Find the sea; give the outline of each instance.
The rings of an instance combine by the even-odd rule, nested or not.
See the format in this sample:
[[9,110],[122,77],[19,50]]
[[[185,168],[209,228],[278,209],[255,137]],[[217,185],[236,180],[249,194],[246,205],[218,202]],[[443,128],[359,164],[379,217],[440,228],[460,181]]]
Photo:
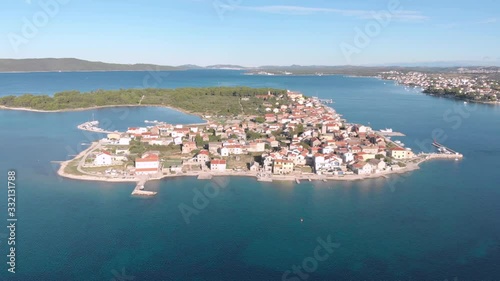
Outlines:
[[[395,138],[417,153],[433,151],[431,143],[435,140],[463,154],[463,160],[436,160],[422,164],[421,169],[405,174],[359,181],[303,182],[282,182],[264,183],[245,177],[220,177],[210,180],[182,177],[149,182],[145,189],[159,191],[154,198],[131,197],[134,183],[108,183],[70,180],[57,176],[58,162],[71,158],[104,135],[79,131],[76,125],[93,119],[98,120],[108,129],[123,130],[130,126],[145,126],[144,120],[155,120],[181,124],[201,122],[200,118],[169,109],[154,107],[100,109],[72,112],[47,113],[0,110],[0,280],[44,281],[62,280],[152,281],[169,280],[310,280],[337,281],[500,280],[500,106],[477,104],[425,95],[419,89],[408,88],[380,79],[339,76],[256,76],[233,70],[197,70],[166,72],[152,70],[140,72],[0,73],[0,96],[25,94],[48,95],[67,90],[91,91],[101,89],[230,86],[268,87],[299,91],[306,95],[333,100],[332,107],[348,121],[367,125],[375,129],[391,128],[407,136]],[[15,232],[7,227],[14,221],[8,221],[8,171],[15,171]],[[13,266],[10,241],[15,241],[15,274],[7,270]]]

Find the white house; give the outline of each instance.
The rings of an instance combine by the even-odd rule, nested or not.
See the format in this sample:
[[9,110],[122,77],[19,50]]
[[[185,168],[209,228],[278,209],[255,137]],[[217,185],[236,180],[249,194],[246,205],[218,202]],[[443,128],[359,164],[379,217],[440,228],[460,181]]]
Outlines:
[[211,161],[210,164],[211,171],[219,172],[223,172],[226,171],[226,160],[220,159],[215,159]]
[[137,158],[135,161],[135,172],[137,175],[141,175],[152,174],[158,173],[160,165],[160,163],[158,155],[154,154],[150,154],[146,153],[148,154],[144,154],[142,158]]
[[372,166],[368,163],[364,162],[358,162],[351,166],[353,170],[356,174],[361,175],[371,174],[372,170]]
[[99,153],[94,160],[94,165],[97,166],[108,166],[112,165],[112,157],[110,153],[105,151]]
[[130,143],[131,139],[129,138],[120,138],[118,142],[119,145],[130,145]]
[[227,147],[224,147],[220,148],[220,154],[222,157],[226,157],[229,156],[229,149]]
[[348,153],[344,153],[342,156],[342,160],[343,159],[345,163],[348,163],[354,160],[354,156],[353,153],[349,152],[346,152]]

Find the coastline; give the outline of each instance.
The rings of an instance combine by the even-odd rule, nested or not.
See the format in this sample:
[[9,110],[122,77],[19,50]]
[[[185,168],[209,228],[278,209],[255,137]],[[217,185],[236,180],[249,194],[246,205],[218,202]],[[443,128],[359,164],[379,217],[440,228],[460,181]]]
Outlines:
[[[354,174],[341,176],[310,174],[306,174],[272,175],[270,179],[263,180],[264,182],[283,181],[311,180],[312,181],[354,181],[380,178],[382,177],[387,179],[390,175],[402,174],[414,171],[420,169],[420,164],[430,160],[463,158],[463,156],[450,155],[446,157],[433,156],[425,157],[420,156],[416,158],[418,161],[414,163],[408,163],[407,166],[396,170],[389,170],[377,173],[361,175]],[[62,177],[77,180],[105,182],[120,183],[137,183],[141,181],[140,177],[128,178],[117,178],[101,176],[81,175],[70,174],[64,171],[69,163],[82,157],[90,151],[95,148],[96,143],[93,143],[90,147],[81,152],[73,159],[61,162],[57,174]],[[156,181],[170,178],[185,177],[200,177],[200,180],[209,179],[213,177],[251,177],[259,181],[258,172],[244,171],[238,172],[234,171],[216,172],[196,171],[198,172],[189,172],[178,174],[164,174],[160,176],[149,178],[148,181]]]
[[98,109],[112,108],[129,107],[157,107],[166,108],[180,112],[186,114],[196,116],[203,120],[205,123],[185,124],[186,125],[197,125],[209,123],[209,121],[200,113],[189,112],[189,111],[171,106],[165,105],[141,105],[137,104],[135,105],[114,105],[96,106],[85,108],[66,109],[56,110],[42,110],[29,108],[19,107],[7,107],[0,104],[0,110],[24,111],[30,112],[41,113],[56,113],[73,112],[88,111]]

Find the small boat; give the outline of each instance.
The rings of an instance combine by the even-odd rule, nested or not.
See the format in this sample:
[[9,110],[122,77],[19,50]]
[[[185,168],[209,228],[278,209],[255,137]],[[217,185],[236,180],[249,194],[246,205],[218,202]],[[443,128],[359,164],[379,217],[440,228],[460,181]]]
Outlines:
[[300,219],[301,223],[305,220],[303,218]]
[[296,179],[296,183],[299,184],[300,184],[300,181],[297,177]]
[[464,100],[464,104],[467,104],[469,102],[465,101]]
[[381,129],[380,132],[385,133],[392,133],[393,131],[393,129],[391,128],[387,128],[385,129]]

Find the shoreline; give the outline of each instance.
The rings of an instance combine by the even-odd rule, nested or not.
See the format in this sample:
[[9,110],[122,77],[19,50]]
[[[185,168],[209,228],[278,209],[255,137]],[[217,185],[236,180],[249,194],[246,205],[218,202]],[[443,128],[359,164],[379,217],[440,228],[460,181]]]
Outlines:
[[[356,174],[340,176],[329,175],[307,174],[272,175],[271,178],[266,178],[262,181],[258,176],[258,172],[245,171],[239,172],[234,171],[218,172],[211,172],[204,171],[190,172],[178,174],[164,174],[160,176],[148,178],[148,181],[159,181],[170,178],[191,177],[197,177],[204,176],[200,180],[210,179],[213,177],[248,177],[253,178],[258,181],[267,182],[271,183],[275,181],[282,181],[291,182],[299,180],[310,181],[355,181],[371,179],[384,178],[388,179],[392,175],[402,174],[414,171],[420,169],[420,164],[432,160],[440,160],[462,159],[464,155],[446,155],[442,156],[429,154],[423,154],[417,157],[418,161],[414,163],[408,163],[407,166],[396,170],[389,170],[377,173],[361,175]],[[60,177],[76,180],[92,181],[114,183],[137,183],[141,181],[140,177],[128,178],[117,178],[101,176],[81,175],[70,174],[64,171],[69,163],[82,157],[94,148],[97,143],[93,143],[90,147],[79,153],[75,158],[61,162],[57,173]]]
[[138,107],[136,108],[143,107],[156,107],[165,108],[177,111],[181,113],[189,115],[196,116],[205,121],[201,123],[197,123],[181,124],[187,126],[202,125],[211,122],[205,118],[201,113],[196,113],[190,112],[186,110],[177,108],[172,106],[164,105],[115,105],[95,106],[87,108],[64,109],[60,110],[42,110],[29,108],[19,107],[7,107],[0,104],[0,110],[24,111],[28,112],[43,113],[57,113],[74,112],[89,111],[98,109],[115,108],[121,108],[119,107],[125,108]]

